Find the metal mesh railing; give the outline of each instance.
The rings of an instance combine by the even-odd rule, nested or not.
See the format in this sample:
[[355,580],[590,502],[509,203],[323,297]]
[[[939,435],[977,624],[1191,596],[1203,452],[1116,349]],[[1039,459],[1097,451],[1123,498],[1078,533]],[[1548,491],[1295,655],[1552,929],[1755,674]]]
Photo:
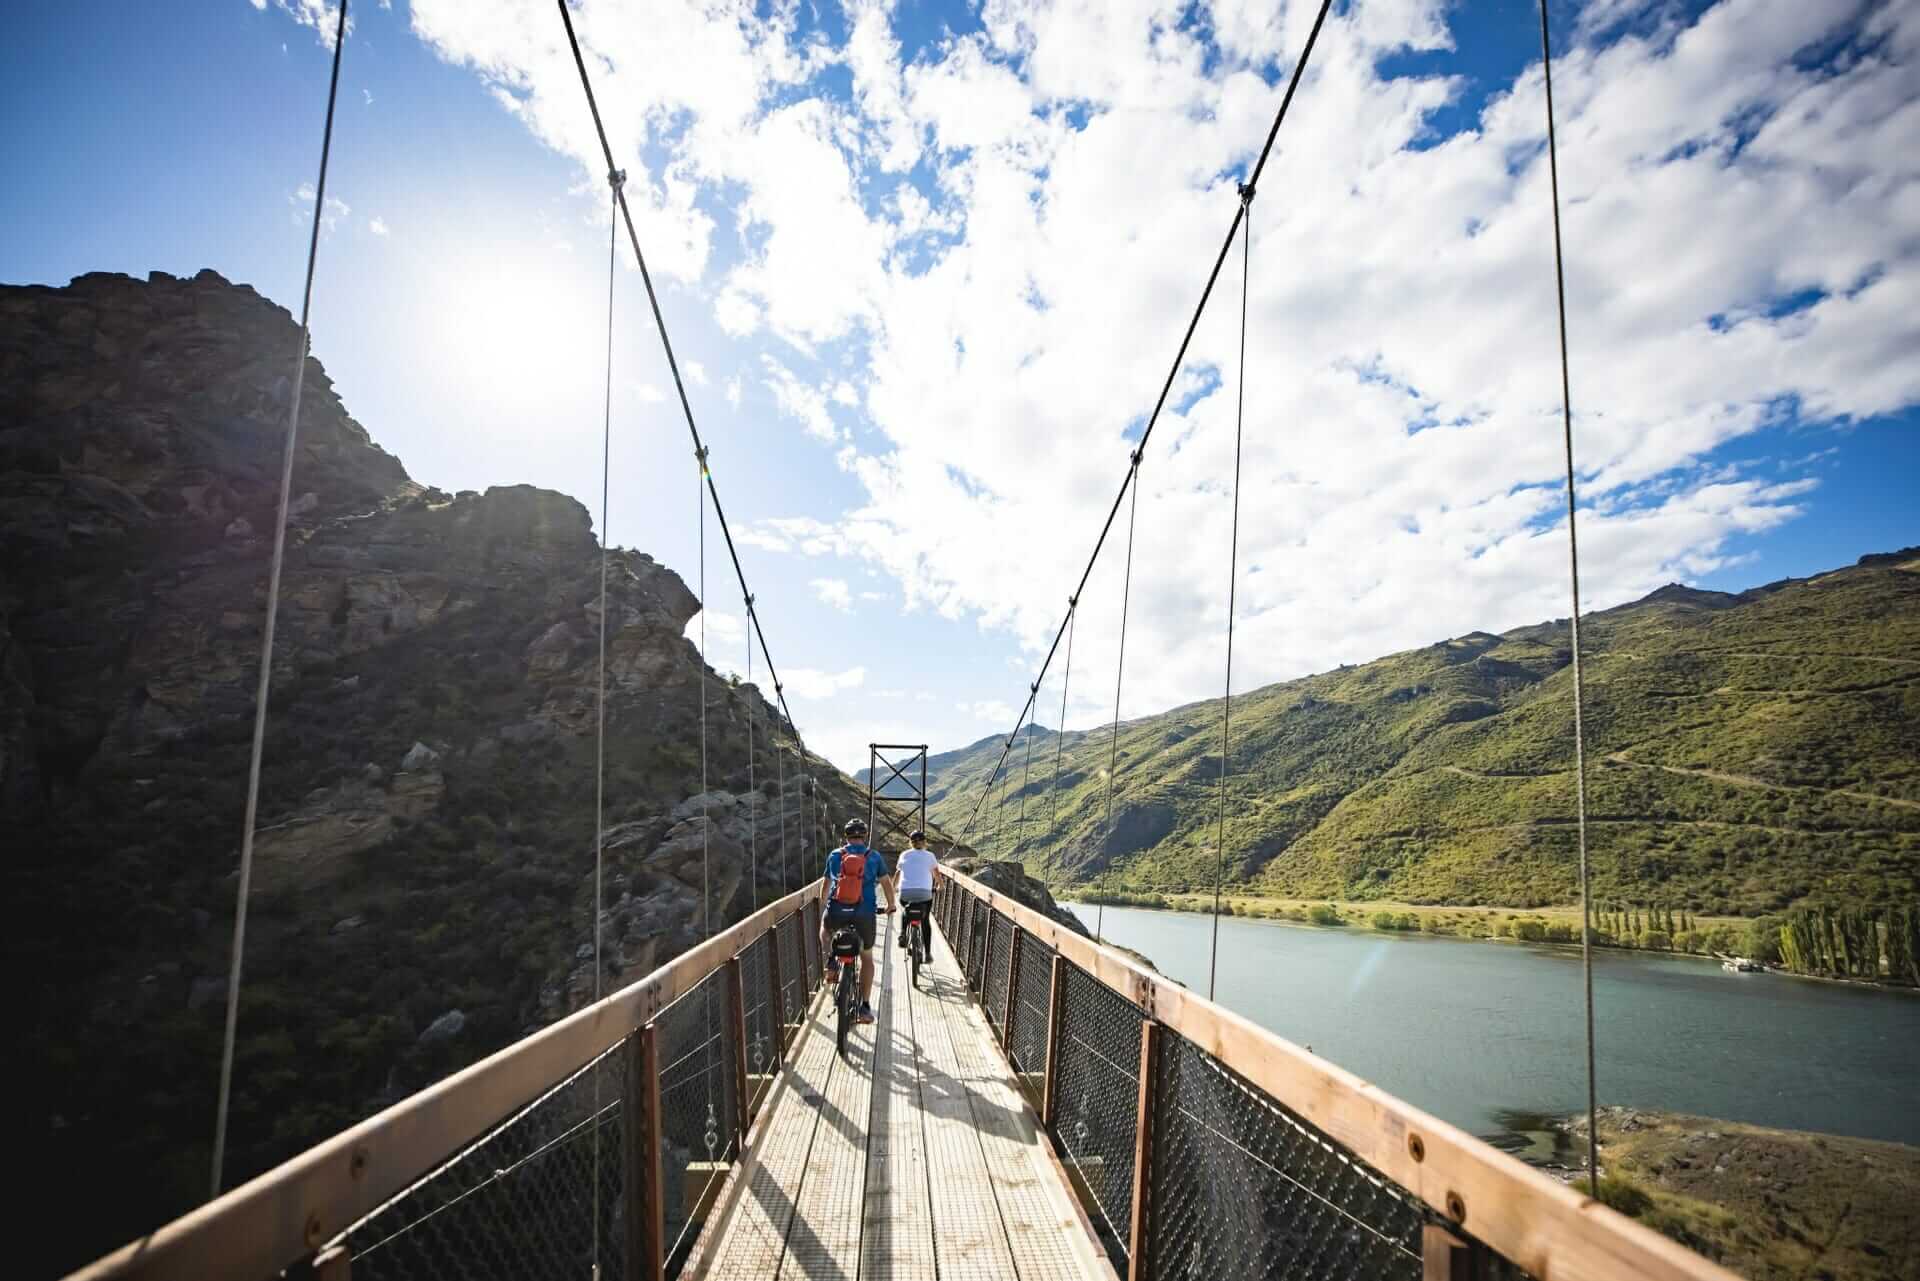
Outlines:
[[1421,1238],[1423,1207],[1416,1197],[1372,1171],[1355,1156],[1184,1038],[1164,1034],[1157,1049],[1149,1249],[1152,1274],[1159,1277],[1220,1276],[1279,1279],[1400,1278],[1415,1281],[1422,1275]]
[[989,924],[989,942],[982,991],[982,995],[988,1020],[1004,1041],[1005,1030],[1003,1026],[1006,996],[1010,973],[1012,936],[1015,928],[1012,921],[993,912]]
[[779,1006],[782,1038],[785,1028],[801,1022],[804,1001],[803,994],[808,988],[808,964],[804,920],[802,914],[796,913],[777,923],[774,933],[773,946],[778,949],[781,984]]
[[1130,1227],[1143,1015],[1136,1005],[1075,966],[1066,967],[1061,998],[1058,1062],[1052,1066],[1058,1100],[1055,1113],[1056,1136],[1098,1213],[1095,1224],[1116,1267],[1124,1273]]
[[976,904],[976,918],[973,928],[973,943],[969,960],[969,984],[976,993],[983,993],[991,935],[991,926],[994,914],[989,905],[983,900]]
[[1046,1072],[1047,1038],[1051,977],[1054,950],[1031,934],[1025,934],[1020,945],[1018,971],[1013,977],[1015,1012],[1013,1035],[1007,1047],[1010,1059],[1020,1073],[1039,1075]]
[[546,1278],[568,1281],[593,1274],[596,1246],[601,1275],[623,1275],[626,1183],[624,1094],[629,1046],[621,1042],[350,1229],[342,1239],[357,1278],[527,1281]]
[[[1528,1281],[1522,1270],[1209,1053],[1161,1024],[1154,1028],[1153,1076],[1144,1094],[1152,1121],[1143,1178],[1135,1180],[1143,1092],[1140,1079],[1147,996],[1122,992],[1071,961],[1057,960],[1055,949],[957,883],[944,892],[936,915],[970,984],[979,992],[1012,1065],[1050,1108],[1050,1130],[1110,1260],[1120,1273],[1160,1278],[1417,1278],[1423,1274],[1423,1228],[1437,1223],[1463,1243],[1478,1281]],[[1142,1258],[1132,1260],[1135,1196],[1140,1196]],[[1051,1010],[1055,965],[1060,969],[1059,1010]]]
[[733,1039],[728,1033],[730,1015],[725,971],[715,971],[660,1013],[656,1020],[658,1039],[663,1215],[669,1272],[690,1246],[726,1164],[734,1157],[737,1139]]

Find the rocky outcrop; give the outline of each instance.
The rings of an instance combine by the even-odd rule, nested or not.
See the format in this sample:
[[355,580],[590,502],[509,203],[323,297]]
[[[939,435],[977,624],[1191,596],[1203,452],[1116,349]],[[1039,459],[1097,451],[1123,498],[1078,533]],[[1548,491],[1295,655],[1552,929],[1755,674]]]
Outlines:
[[972,877],[988,888],[1049,917],[1086,937],[1092,936],[1071,910],[1058,904],[1045,883],[1027,874],[1023,863],[991,860],[968,853],[943,860],[946,866]]
[[[597,934],[605,988],[638,975],[813,874],[831,836],[800,779],[815,775],[830,814],[865,808],[851,784],[823,762],[786,756],[787,795],[768,780],[775,711],[752,685],[734,685],[705,668],[683,632],[699,605],[679,576],[638,551],[608,553],[605,910],[596,924],[593,889],[601,551],[586,510],[570,497],[521,485],[451,495],[418,484],[347,414],[316,359],[307,369],[279,605],[242,998],[230,1175],[243,1177],[592,997]],[[9,937],[33,981],[25,997],[27,1087],[67,1122],[48,1168],[129,1172],[121,1183],[54,1192],[115,1208],[61,1263],[72,1266],[198,1201],[206,1092],[182,1087],[218,1063],[248,757],[296,327],[284,309],[205,272],[193,278],[86,276],[64,289],[0,287],[0,825],[9,843],[0,878],[19,921]],[[761,768],[748,777],[748,733]]]

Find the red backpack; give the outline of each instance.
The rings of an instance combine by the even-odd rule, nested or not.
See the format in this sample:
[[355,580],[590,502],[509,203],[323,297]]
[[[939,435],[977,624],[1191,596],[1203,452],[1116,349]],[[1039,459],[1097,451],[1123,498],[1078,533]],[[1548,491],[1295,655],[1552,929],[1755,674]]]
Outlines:
[[873,856],[871,851],[859,852],[843,847],[840,852],[839,872],[834,879],[830,895],[832,903],[840,905],[858,905],[863,902],[866,859]]

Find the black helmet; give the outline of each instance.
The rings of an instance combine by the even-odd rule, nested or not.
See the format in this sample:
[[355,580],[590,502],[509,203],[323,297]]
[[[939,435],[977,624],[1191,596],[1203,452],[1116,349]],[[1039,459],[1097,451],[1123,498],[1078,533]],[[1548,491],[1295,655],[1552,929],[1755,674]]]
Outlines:
[[847,837],[864,836],[868,830],[868,825],[864,819],[856,817],[848,820],[843,827],[843,832]]
[[926,834],[924,830],[916,829],[909,834],[909,839],[916,843],[923,842],[926,838]]

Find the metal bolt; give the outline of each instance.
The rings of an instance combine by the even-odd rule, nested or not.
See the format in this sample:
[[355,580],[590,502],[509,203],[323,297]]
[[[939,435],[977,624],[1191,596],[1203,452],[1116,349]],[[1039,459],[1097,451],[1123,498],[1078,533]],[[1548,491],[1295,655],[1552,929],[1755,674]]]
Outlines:
[[1449,1190],[1446,1195],[1446,1209],[1449,1216],[1457,1222],[1464,1222],[1466,1215],[1466,1207],[1464,1201],[1457,1192]]
[[364,1176],[368,1166],[370,1158],[367,1149],[363,1147],[356,1147],[352,1152],[350,1158],[350,1176],[356,1180]]
[[310,1213],[305,1224],[304,1235],[307,1246],[311,1249],[317,1249],[323,1241],[323,1229],[321,1220],[317,1213]]
[[1425,1151],[1424,1141],[1418,1133],[1409,1133],[1407,1141],[1408,1151],[1412,1159],[1417,1163],[1424,1161]]

